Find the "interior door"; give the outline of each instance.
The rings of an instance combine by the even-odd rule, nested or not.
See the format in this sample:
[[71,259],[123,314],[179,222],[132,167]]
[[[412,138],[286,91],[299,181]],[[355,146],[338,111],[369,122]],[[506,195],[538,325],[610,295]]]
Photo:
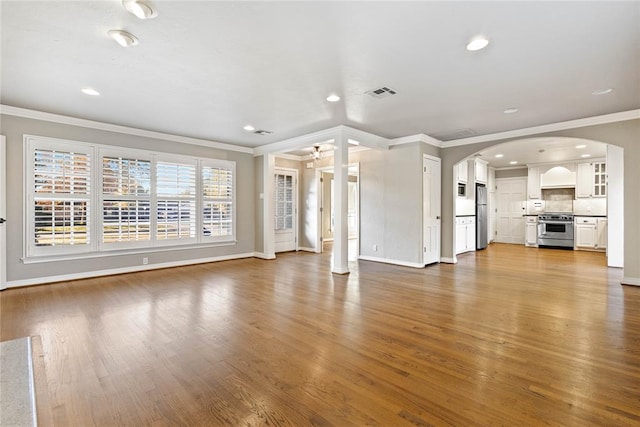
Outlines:
[[275,169],[274,180],[275,220],[275,252],[280,252],[297,250],[297,170]]
[[496,180],[497,189],[496,193],[497,205],[497,230],[496,241],[504,243],[524,244],[525,230],[524,223],[524,219],[526,195],[526,178],[506,178]]
[[441,210],[440,202],[441,198],[441,185],[440,174],[441,168],[440,159],[424,156],[423,159],[423,262],[425,265],[440,262]]
[[0,136],[0,289],[6,289],[6,225],[5,221],[6,217],[6,153],[5,136]]

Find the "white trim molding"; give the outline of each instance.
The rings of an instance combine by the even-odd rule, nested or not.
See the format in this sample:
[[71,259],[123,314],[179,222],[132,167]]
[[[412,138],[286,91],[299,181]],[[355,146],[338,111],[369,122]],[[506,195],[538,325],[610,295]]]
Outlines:
[[443,148],[443,142],[437,139],[432,137],[425,134],[417,134],[414,135],[392,139],[389,142],[389,146],[393,146],[398,145],[411,143],[415,142],[419,142],[427,144],[434,146],[438,148]]
[[419,268],[424,268],[425,264],[397,260],[392,259],[375,257],[361,255],[357,258],[360,260],[376,262],[397,265],[406,267]]
[[456,264],[457,262],[458,261],[454,258],[446,257],[441,257],[440,260],[440,262],[450,264]]
[[592,117],[560,122],[508,131],[448,141],[444,143],[447,148],[490,141],[521,137],[538,134],[597,125],[640,119],[640,109]]
[[99,130],[157,139],[202,146],[230,151],[253,154],[254,150],[251,148],[225,143],[164,133],[136,128],[83,119],[56,114],[37,111],[16,107],[4,105],[0,105],[0,113],[7,115],[51,122]]
[[640,286],[640,278],[624,277],[623,278],[621,282],[622,285],[639,286]]
[[18,280],[14,280],[7,283],[8,288],[28,286],[49,283],[82,279],[136,272],[175,267],[215,262],[256,257],[256,253],[251,253],[237,254],[212,257],[169,262],[118,268],[60,275],[41,277],[29,279]]
[[269,260],[276,259],[275,253],[274,255],[268,255],[262,252],[254,252],[253,255],[253,257],[265,260]]
[[303,247],[299,247],[298,250],[301,251],[314,253],[318,253],[315,248]]

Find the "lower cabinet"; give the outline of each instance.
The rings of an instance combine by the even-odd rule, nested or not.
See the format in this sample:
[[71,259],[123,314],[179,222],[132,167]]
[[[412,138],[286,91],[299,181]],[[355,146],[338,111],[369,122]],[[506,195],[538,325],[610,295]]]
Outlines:
[[525,245],[532,247],[537,247],[537,233],[538,235],[537,226],[537,216],[525,216]]
[[476,232],[475,217],[456,217],[456,254],[458,254],[470,251],[475,251],[476,247]]
[[596,249],[601,250],[606,249],[607,235],[607,218],[585,217],[575,217],[575,247],[578,249]]

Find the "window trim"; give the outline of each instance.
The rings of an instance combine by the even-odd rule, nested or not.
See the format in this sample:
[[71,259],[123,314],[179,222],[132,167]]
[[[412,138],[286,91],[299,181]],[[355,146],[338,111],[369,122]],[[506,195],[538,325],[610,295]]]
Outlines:
[[[66,260],[173,250],[237,245],[237,178],[235,161],[160,152],[41,136],[24,134],[23,139],[23,218],[23,263],[42,262],[49,260]],[[88,220],[90,237],[89,244],[80,246],[35,247],[32,240],[35,225],[33,210],[31,206],[36,194],[34,190],[34,166],[33,153],[35,149],[49,147],[56,149],[83,152],[90,157],[91,177]],[[102,163],[104,157],[118,157],[151,161],[151,192],[150,196],[151,238],[147,241],[103,243],[103,201],[110,198],[103,194],[103,182]],[[196,177],[195,202],[196,229],[194,238],[163,240],[157,240],[157,222],[156,165],[158,161],[194,164]],[[217,237],[205,236],[203,230],[203,208],[205,199],[203,194],[202,171],[204,166],[228,169],[232,170],[232,196],[231,200],[232,214],[232,231],[230,236]]]

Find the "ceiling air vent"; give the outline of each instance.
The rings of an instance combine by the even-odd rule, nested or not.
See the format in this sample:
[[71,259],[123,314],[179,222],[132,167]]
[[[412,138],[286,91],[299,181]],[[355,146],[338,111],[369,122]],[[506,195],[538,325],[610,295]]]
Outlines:
[[265,130],[261,129],[257,129],[259,130],[255,130],[253,133],[260,135],[266,135],[271,134],[274,132],[272,131]]
[[471,137],[476,135],[476,131],[470,128],[461,129],[450,133],[445,133],[435,134],[431,136],[442,141],[447,141],[461,139]]
[[398,92],[397,91],[388,87],[381,87],[381,88],[370,90],[366,92],[365,93],[375,98],[384,98],[389,96],[394,95]]

